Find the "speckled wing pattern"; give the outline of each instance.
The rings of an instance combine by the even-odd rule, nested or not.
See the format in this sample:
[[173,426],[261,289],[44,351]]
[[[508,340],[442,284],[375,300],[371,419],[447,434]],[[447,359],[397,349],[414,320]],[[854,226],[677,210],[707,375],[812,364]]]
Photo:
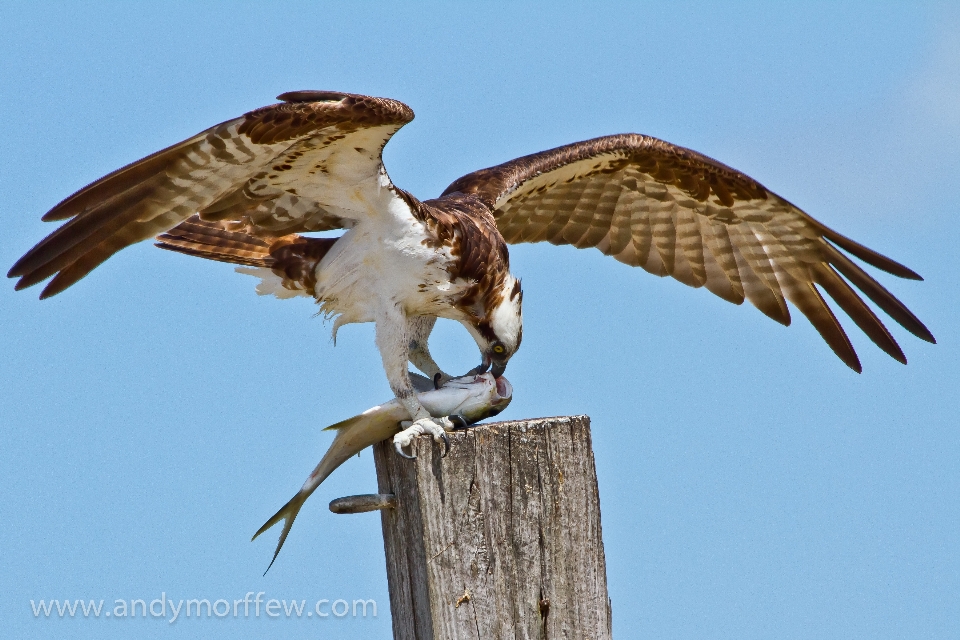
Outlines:
[[289,233],[341,228],[352,217],[370,214],[371,208],[362,206],[366,194],[378,194],[384,181],[389,185],[381,160],[382,147],[399,128],[414,118],[411,108],[394,100],[331,92],[305,91],[281,94],[282,103],[264,107],[215,126],[195,136],[109,174],[62,201],[42,218],[46,221],[69,220],[20,258],[7,275],[20,278],[15,288],[22,289],[54,276],[40,296],[45,298],[65,290],[120,249],[172,229],[198,212],[204,221],[228,220],[241,224],[253,235],[281,236]]
[[833,350],[849,366],[859,372],[862,367],[850,341],[816,286],[826,292],[880,348],[903,364],[907,360],[894,338],[852,287],[851,283],[907,330],[930,342],[936,342],[928,330],[905,306],[845,254],[841,249],[880,269],[904,278],[921,279],[915,272],[831,230],[747,176],[698,153],[645,135],[625,134],[588,140],[527,156],[461,177],[443,192],[474,194],[492,208],[500,231],[507,243],[547,242],[584,248],[594,247],[620,261],[662,277],[669,275],[692,287],[704,287],[724,299],[739,305],[745,298],[771,318],[787,326],[790,321],[787,300],[806,316]]

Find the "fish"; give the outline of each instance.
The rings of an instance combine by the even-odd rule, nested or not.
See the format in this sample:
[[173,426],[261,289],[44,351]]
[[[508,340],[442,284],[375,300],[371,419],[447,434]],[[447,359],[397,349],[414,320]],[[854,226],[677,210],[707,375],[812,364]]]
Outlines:
[[[280,522],[284,523],[276,549],[267,571],[272,567],[303,504],[325,479],[344,462],[364,449],[393,436],[401,430],[402,423],[411,419],[409,413],[397,399],[370,408],[357,415],[332,425],[323,430],[336,431],[336,436],[321,460],[295,496],[290,500],[254,534],[252,541]],[[455,422],[465,427],[500,413],[512,400],[513,387],[505,377],[494,377],[491,372],[478,375],[468,375],[451,379],[438,389],[434,389],[432,381],[417,374],[411,374],[421,405],[434,417],[450,416]]]

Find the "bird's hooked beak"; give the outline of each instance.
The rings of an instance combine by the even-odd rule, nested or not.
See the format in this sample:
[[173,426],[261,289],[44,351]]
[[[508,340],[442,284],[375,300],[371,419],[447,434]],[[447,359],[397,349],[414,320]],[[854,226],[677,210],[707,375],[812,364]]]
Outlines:
[[485,373],[489,370],[490,366],[490,360],[488,357],[484,356],[480,365],[468,371],[466,375],[481,375]]
[[480,375],[490,370],[495,379],[501,377],[505,371],[507,364],[507,359],[501,359],[493,357],[488,353],[482,353],[482,361],[480,365],[469,371],[467,375]]

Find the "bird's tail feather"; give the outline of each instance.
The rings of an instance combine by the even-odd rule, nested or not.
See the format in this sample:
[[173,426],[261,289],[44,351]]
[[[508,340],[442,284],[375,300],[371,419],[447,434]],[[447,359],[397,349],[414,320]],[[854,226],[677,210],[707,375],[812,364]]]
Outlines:
[[165,233],[157,236],[155,246],[164,249],[213,260],[255,267],[272,267],[275,261],[270,252],[272,238],[264,239],[241,232],[227,230],[218,223],[205,222],[198,217],[194,216]]
[[207,259],[269,270],[265,273],[251,273],[264,279],[264,287],[257,289],[262,293],[272,293],[282,298],[300,295],[313,295],[317,279],[316,268],[339,238],[318,238],[292,234],[276,237],[255,235],[243,231],[231,230],[229,226],[240,226],[234,222],[208,222],[196,215],[157,237],[156,247]]

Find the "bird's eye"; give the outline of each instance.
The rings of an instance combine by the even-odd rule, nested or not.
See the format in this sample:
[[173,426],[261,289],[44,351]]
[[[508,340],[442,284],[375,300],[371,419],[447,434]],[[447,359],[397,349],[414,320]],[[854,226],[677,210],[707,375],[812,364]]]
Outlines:
[[493,347],[494,354],[495,353],[500,354],[504,354],[505,349],[503,345],[498,344]]

